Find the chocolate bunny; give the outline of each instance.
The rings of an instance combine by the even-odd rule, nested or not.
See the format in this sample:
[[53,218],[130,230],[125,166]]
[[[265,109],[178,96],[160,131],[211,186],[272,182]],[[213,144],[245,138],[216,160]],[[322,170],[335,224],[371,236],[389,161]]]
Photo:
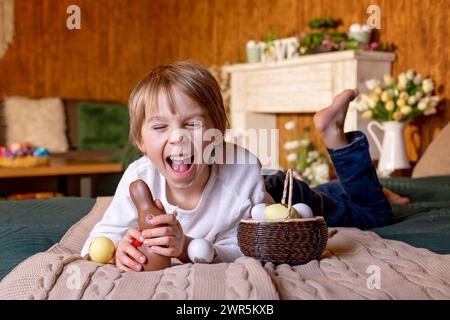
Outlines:
[[[129,190],[131,198],[138,211],[138,225],[141,232],[146,229],[150,229],[155,227],[150,222],[153,216],[161,215],[166,213],[157,207],[154,201],[150,190],[147,184],[142,180],[138,179],[131,183],[129,187]],[[154,253],[152,251],[150,247],[142,246],[141,242],[135,239],[131,243],[140,250],[147,258],[146,262],[143,266],[143,271],[157,271],[171,266],[171,258]]]

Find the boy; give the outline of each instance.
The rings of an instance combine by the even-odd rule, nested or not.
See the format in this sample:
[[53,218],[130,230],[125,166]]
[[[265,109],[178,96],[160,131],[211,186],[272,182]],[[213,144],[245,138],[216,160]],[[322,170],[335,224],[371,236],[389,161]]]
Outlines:
[[[280,174],[263,178],[260,174],[261,167],[257,158],[245,149],[238,146],[232,146],[237,159],[248,159],[245,163],[235,163],[228,157],[230,153],[225,152],[225,161],[208,161],[216,156],[213,149],[208,151],[209,141],[203,138],[211,130],[223,135],[228,126],[219,85],[212,75],[201,66],[188,62],[179,62],[174,64],[160,66],[154,70],[138,84],[131,94],[129,104],[131,141],[145,154],[127,168],[118,186],[112,202],[101,221],[94,227],[81,252],[83,256],[87,255],[90,243],[95,237],[106,236],[115,242],[117,247],[115,258],[116,266],[127,271],[140,271],[145,260],[141,252],[131,245],[132,238],[138,239],[158,254],[177,258],[183,262],[188,262],[187,248],[192,238],[205,238],[213,244],[215,252],[215,261],[233,261],[242,254],[237,243],[236,235],[239,221],[250,217],[251,208],[255,205],[266,201],[265,187],[275,200],[279,202],[278,195],[283,189],[283,178]],[[297,179],[294,200],[308,203],[316,213],[323,214],[330,225],[350,225],[364,227],[382,225],[390,222],[391,209],[381,190],[368,154],[367,141],[362,133],[343,134],[343,123],[349,102],[355,98],[356,91],[346,90],[334,99],[331,106],[319,112],[313,119],[329,150],[341,181],[312,190]],[[128,189],[130,183],[137,179],[143,179],[149,186],[159,208],[171,214],[154,217],[151,221],[156,228],[137,231],[137,212],[130,198]],[[230,144],[222,144],[218,143],[229,151]]]

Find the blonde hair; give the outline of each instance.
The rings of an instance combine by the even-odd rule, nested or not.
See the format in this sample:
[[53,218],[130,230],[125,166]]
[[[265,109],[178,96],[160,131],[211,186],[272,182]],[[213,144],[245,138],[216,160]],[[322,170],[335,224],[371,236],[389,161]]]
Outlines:
[[228,125],[228,121],[223,103],[220,87],[217,81],[208,70],[198,64],[186,61],[182,61],[171,64],[165,64],[158,67],[151,71],[145,78],[140,81],[131,93],[129,101],[130,129],[129,136],[132,143],[137,146],[141,141],[141,133],[142,125],[145,119],[145,115],[146,110],[154,113],[158,108],[158,94],[164,93],[168,99],[171,107],[173,107],[173,100],[172,91],[174,86],[181,89],[185,94],[201,106],[206,109],[215,127],[224,133]]

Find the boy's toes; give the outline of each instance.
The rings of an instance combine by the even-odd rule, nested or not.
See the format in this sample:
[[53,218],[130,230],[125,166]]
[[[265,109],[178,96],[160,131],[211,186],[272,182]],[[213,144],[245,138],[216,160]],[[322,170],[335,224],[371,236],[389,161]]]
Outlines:
[[358,94],[358,90],[346,89],[335,97],[333,100],[332,105],[335,106],[340,106],[344,104],[348,104],[353,100],[355,99]]

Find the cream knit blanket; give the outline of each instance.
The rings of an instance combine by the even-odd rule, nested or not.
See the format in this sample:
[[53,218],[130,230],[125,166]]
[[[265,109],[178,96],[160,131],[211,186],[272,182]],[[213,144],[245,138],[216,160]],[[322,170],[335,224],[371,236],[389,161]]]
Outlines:
[[450,299],[450,255],[438,255],[424,249],[418,249],[401,242],[382,239],[374,233],[350,228],[336,228],[337,233],[332,236],[321,260],[298,266],[281,265],[276,267],[269,263],[264,266],[254,258],[242,257],[234,262],[208,265],[198,264],[182,264],[173,259],[173,266],[163,271],[142,273],[124,272],[112,265],[101,265],[80,259],[79,252],[93,225],[100,219],[112,198],[100,198],[89,214],[67,232],[60,242],[45,252],[34,255],[20,264],[0,282],[0,299]]

